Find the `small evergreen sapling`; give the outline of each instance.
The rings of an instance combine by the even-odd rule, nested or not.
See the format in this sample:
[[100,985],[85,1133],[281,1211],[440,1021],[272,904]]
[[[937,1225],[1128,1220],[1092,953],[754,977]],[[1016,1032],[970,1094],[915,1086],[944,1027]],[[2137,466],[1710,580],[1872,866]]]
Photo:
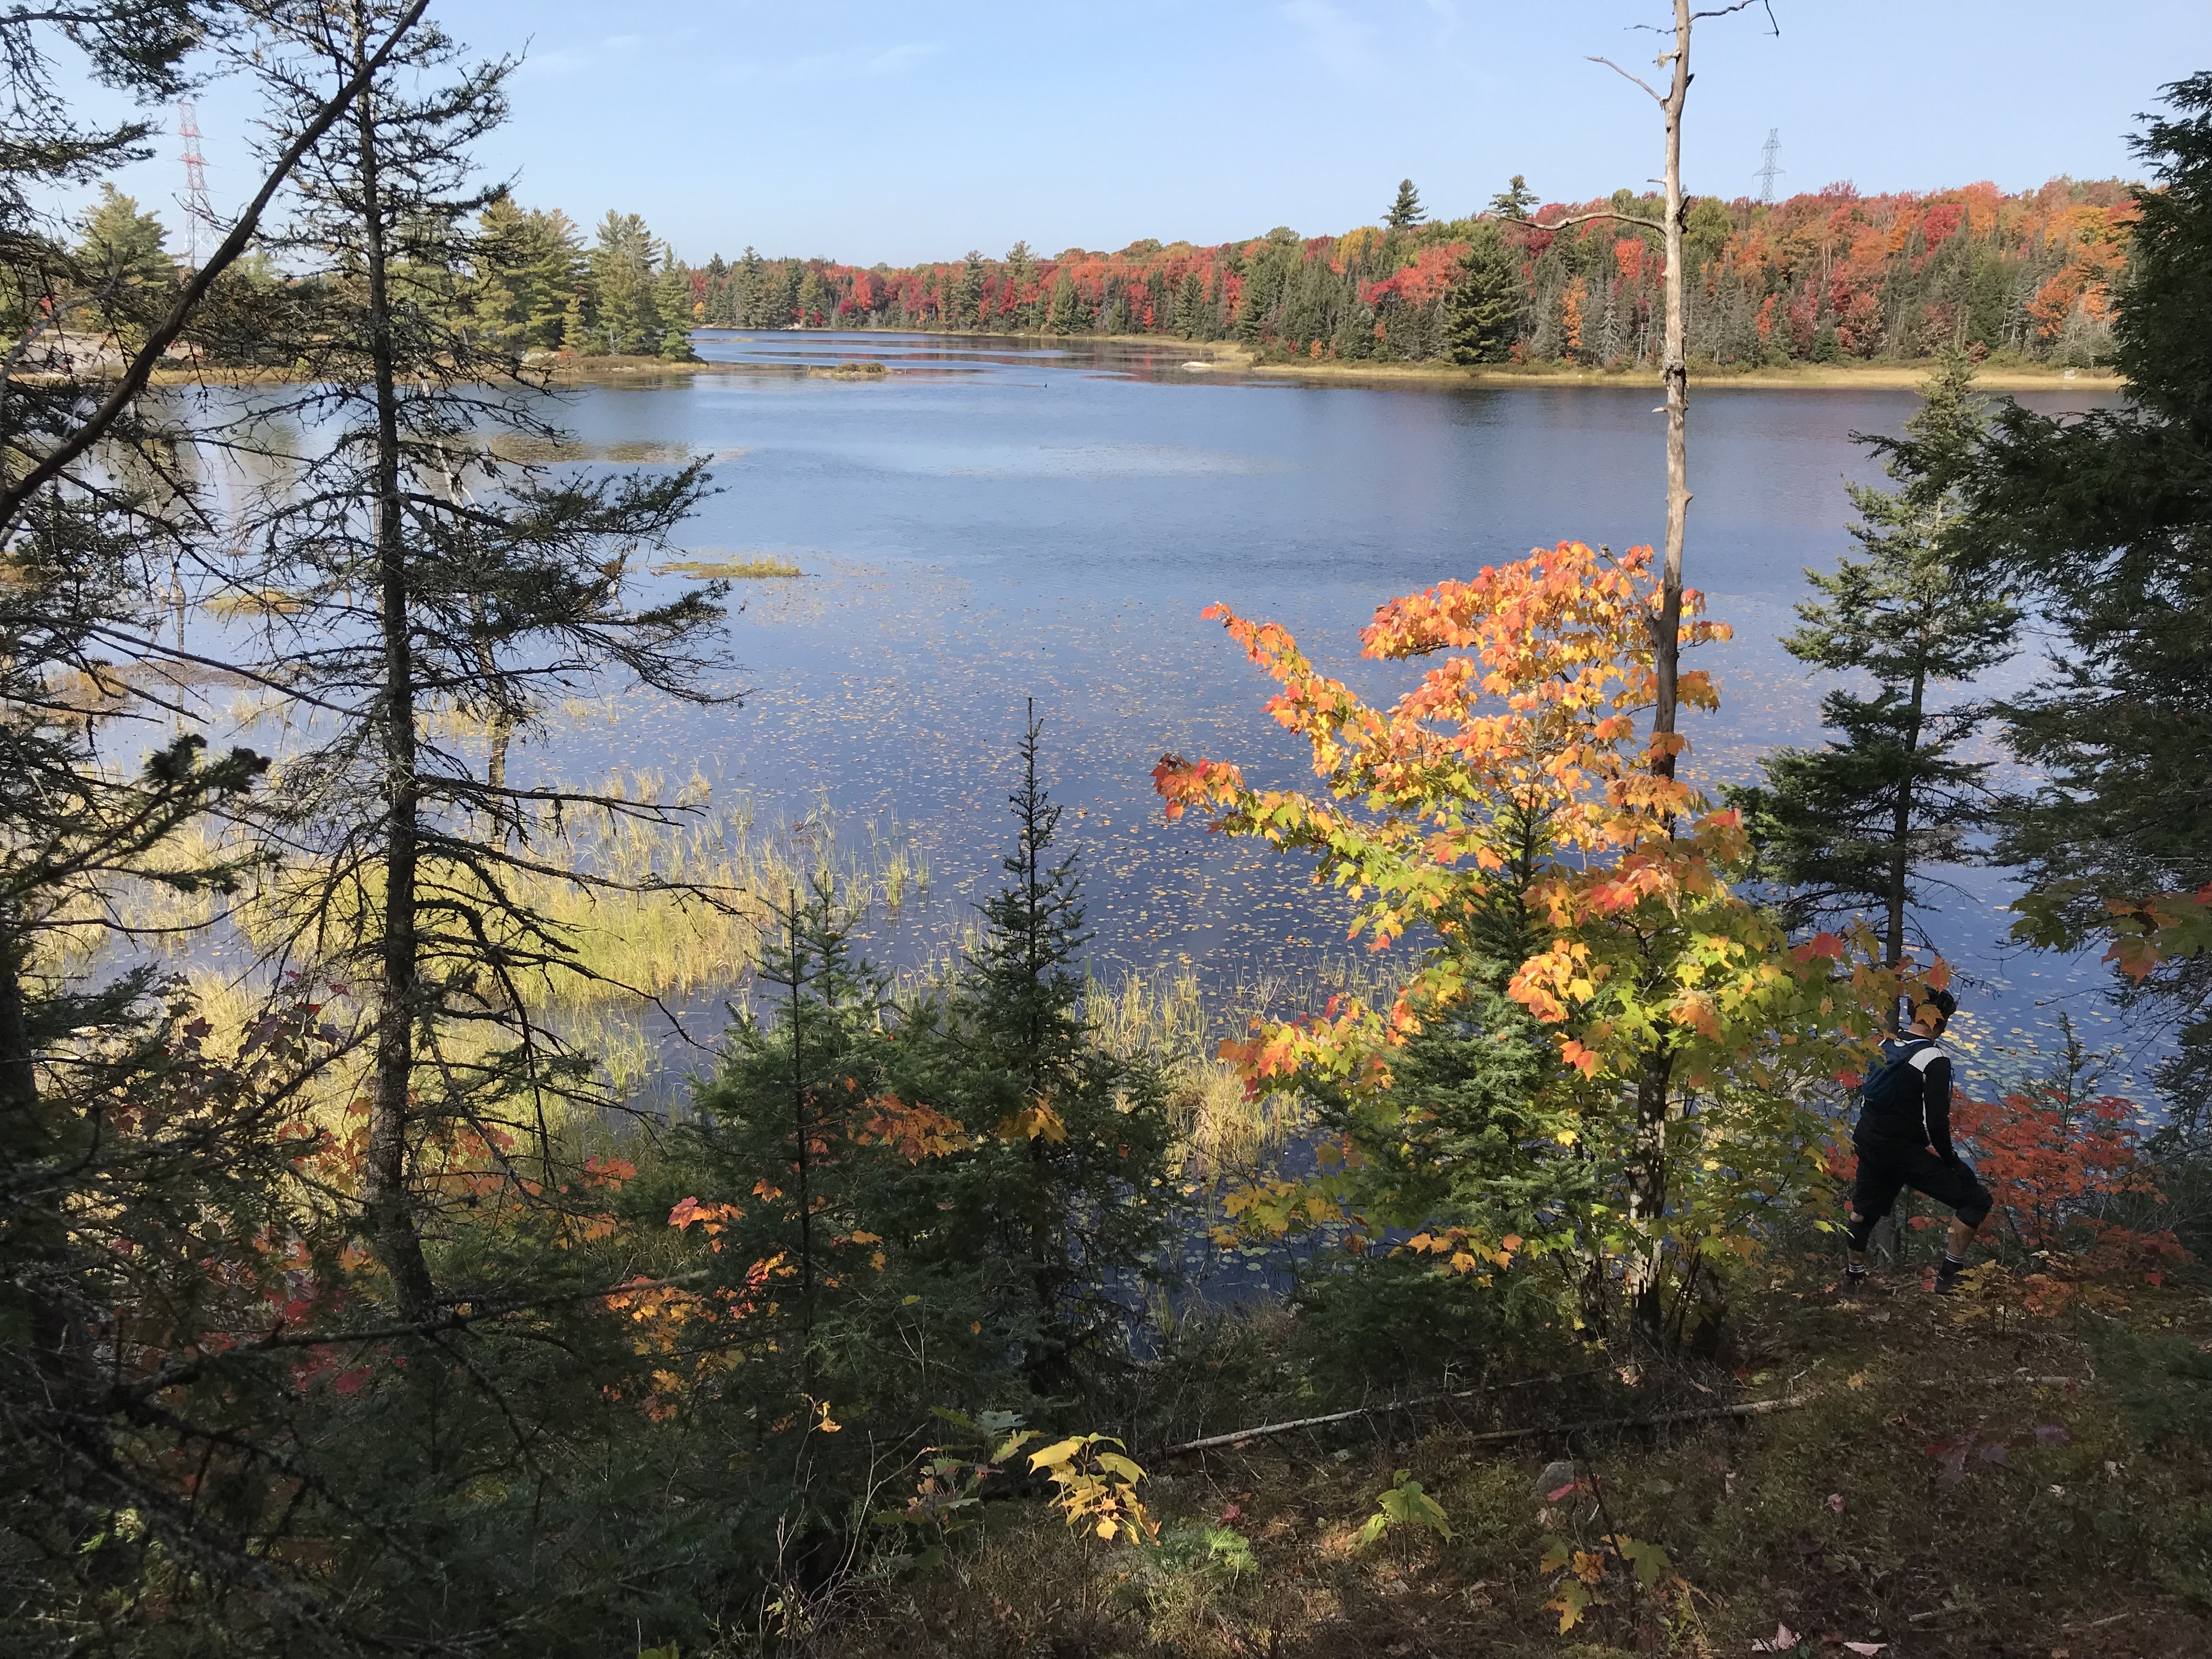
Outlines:
[[1164,1084],[1152,1064],[1116,1056],[1094,1038],[1085,1022],[1080,955],[1086,942],[1077,855],[1054,858],[1061,809],[1050,801],[1036,767],[1042,726],[1031,713],[1021,748],[1022,778],[1010,799],[1018,829],[1006,887],[982,904],[982,938],[946,990],[912,1012],[900,1035],[902,1097],[925,1100],[970,1128],[973,1148],[933,1173],[945,1182],[945,1249],[981,1263],[1004,1299],[1009,1328],[1022,1332],[1031,1384],[1045,1393],[1064,1392],[1079,1381],[1079,1362],[1123,1316],[1115,1292],[1157,1275],[1154,1262],[1173,1222]]

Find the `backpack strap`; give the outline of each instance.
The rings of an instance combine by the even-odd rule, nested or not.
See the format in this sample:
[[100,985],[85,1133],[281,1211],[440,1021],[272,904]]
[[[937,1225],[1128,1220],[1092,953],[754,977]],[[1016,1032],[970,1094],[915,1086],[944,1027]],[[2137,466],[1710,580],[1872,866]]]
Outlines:
[[1938,1060],[1948,1061],[1949,1056],[1934,1038],[1922,1038],[1913,1052],[1905,1057],[1904,1062],[1921,1075],[1921,1108],[1923,1132],[1931,1145],[1934,1139],[1932,1124],[1929,1119],[1927,1107],[1926,1077],[1929,1067]]

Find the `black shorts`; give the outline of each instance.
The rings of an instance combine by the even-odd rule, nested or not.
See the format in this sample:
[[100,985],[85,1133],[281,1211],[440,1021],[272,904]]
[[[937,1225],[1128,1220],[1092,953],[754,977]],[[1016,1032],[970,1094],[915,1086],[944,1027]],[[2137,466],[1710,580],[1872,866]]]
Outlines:
[[1992,1208],[1993,1198],[1965,1160],[1947,1163],[1929,1148],[1896,1142],[1872,1141],[1856,1143],[1857,1167],[1850,1201],[1856,1223],[1852,1231],[1863,1240],[1865,1231],[1889,1213],[1901,1188],[1908,1186],[1952,1209],[1968,1226],[1978,1225]]

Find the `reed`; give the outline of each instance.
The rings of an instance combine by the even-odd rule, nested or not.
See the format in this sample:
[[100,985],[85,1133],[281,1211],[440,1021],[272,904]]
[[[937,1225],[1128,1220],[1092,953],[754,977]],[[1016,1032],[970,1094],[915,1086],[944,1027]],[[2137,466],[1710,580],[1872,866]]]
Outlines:
[[1299,976],[1277,970],[1243,975],[1210,989],[1187,967],[1157,975],[1130,971],[1111,984],[1092,976],[1086,983],[1083,1009],[1094,1038],[1120,1057],[1148,1059],[1167,1076],[1176,1127],[1193,1173],[1202,1179],[1250,1169],[1306,1132],[1311,1122],[1304,1102],[1293,1095],[1249,1096],[1233,1066],[1218,1057],[1221,1041],[1244,1035],[1255,1020],[1291,1018],[1318,1011],[1332,995],[1358,996],[1372,1002],[1389,998],[1396,982],[1366,960],[1330,957]]

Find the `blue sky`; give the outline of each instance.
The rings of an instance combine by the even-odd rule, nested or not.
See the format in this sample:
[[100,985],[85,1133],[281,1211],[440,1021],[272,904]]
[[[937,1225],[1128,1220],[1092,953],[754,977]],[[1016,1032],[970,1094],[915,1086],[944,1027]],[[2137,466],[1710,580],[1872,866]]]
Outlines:
[[[1644,94],[1584,56],[1600,52],[1647,73],[1656,40],[1632,26],[1670,15],[1658,0],[1121,0],[1115,4],[754,0],[441,0],[433,13],[479,52],[521,54],[510,125],[483,147],[484,164],[532,205],[559,206],[588,224],[611,208],[639,212],[688,259],[743,249],[901,264],[1027,241],[1038,251],[1118,247],[1141,235],[1211,242],[1284,224],[1316,234],[1374,220],[1407,173],[1433,212],[1472,211],[1518,171],[1547,199],[1586,198],[1658,172],[1658,114]],[[2133,174],[2124,140],[2162,84],[2212,64],[2212,3],[2191,0],[1771,0],[1780,36],[1753,10],[1699,25],[1684,149],[1693,192],[1749,193],[1768,129],[1779,128],[1785,191],[1850,178],[1865,191],[1936,188],[1986,178],[2020,189],[2056,175]],[[199,98],[212,198],[227,213],[254,188],[244,90],[217,85]],[[172,136],[124,184],[173,226],[182,172]]]

